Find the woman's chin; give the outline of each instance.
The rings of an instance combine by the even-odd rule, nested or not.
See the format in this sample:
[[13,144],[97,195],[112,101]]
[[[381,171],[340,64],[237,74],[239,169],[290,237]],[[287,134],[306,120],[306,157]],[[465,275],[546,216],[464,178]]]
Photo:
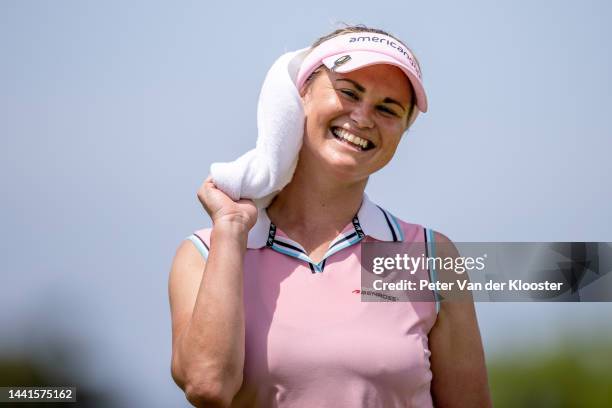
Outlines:
[[321,164],[320,168],[325,170],[326,175],[330,176],[334,175],[340,179],[352,179],[357,180],[368,176],[364,172],[364,164],[358,161],[353,157],[348,157],[341,155],[339,155],[324,161],[326,162]]
[[307,168],[311,171],[323,173],[327,177],[333,177],[344,180],[350,179],[355,180],[359,180],[368,176],[366,169],[371,158],[364,157],[351,151],[347,151],[343,146],[338,146],[336,141],[331,141],[332,143],[325,144],[317,149],[309,149],[311,154],[307,154],[303,159],[308,162]]

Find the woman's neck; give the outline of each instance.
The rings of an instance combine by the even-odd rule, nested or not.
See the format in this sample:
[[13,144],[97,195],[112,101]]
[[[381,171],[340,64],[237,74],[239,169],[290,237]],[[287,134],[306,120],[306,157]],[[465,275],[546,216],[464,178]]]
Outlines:
[[324,236],[340,232],[348,222],[350,222],[360,208],[364,192],[368,179],[350,182],[346,182],[317,171],[308,171],[298,164],[292,180],[275,198],[267,209],[270,219],[282,230],[286,232],[320,232]]

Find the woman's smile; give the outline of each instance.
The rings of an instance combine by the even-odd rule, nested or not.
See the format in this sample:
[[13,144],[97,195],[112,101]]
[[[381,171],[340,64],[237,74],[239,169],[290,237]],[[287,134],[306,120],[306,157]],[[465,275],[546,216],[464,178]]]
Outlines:
[[355,135],[349,131],[340,127],[336,127],[332,126],[329,131],[332,137],[342,145],[354,151],[361,152],[365,152],[373,149],[375,146],[371,141],[365,138]]

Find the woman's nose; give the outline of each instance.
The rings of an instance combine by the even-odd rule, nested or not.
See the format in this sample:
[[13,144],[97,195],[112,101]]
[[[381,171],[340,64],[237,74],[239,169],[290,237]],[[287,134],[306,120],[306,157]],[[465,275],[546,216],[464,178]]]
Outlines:
[[351,111],[350,116],[351,119],[357,127],[364,128],[369,128],[373,127],[374,123],[372,116],[372,112],[371,108],[364,103],[356,104]]

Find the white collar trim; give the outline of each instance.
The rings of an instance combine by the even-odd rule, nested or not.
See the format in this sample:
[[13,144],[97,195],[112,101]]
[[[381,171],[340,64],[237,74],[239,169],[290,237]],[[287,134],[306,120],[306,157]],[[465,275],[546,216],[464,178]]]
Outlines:
[[[392,214],[378,206],[369,199],[368,195],[364,191],[362,204],[357,215],[361,228],[365,234],[381,241],[403,241],[403,233],[400,227],[399,222]],[[269,234],[271,222],[268,216],[265,208],[260,208],[258,214],[258,218],[254,227],[249,231],[247,244],[247,248],[252,249],[258,249],[266,246]]]

